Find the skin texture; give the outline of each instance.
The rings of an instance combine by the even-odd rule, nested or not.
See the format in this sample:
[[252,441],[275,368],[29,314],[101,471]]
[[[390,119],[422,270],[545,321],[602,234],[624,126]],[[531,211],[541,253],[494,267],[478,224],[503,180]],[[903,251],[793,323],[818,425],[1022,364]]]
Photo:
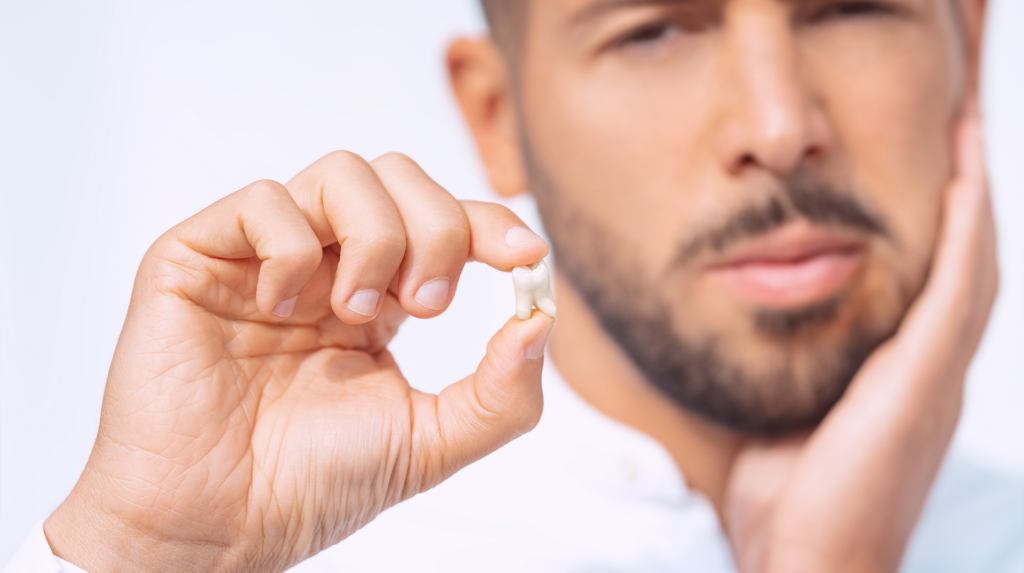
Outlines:
[[[529,3],[519,51],[467,39],[448,52],[454,86],[496,190],[511,195],[529,188],[536,196],[556,252],[560,318],[550,353],[566,379],[582,396],[610,416],[646,432],[666,446],[692,485],[712,498],[730,535],[742,570],[894,570],[959,415],[964,371],[975,350],[996,290],[995,250],[974,98],[982,3],[918,1],[870,2],[778,2],[771,0],[712,2],[566,2]],[[709,268],[767,235],[748,224],[733,243],[717,249],[714,240],[744,213],[775,202],[790,214],[775,232],[820,228],[856,246],[856,267],[818,298],[755,297],[723,284]],[[718,360],[733,370],[707,384],[719,402],[755,396],[744,417],[726,416],[676,390],[701,381],[691,371],[657,380],[659,352],[644,352],[668,336],[677,355],[701,341],[713,341]],[[803,180],[806,188],[845,198],[880,224],[875,231],[799,207],[793,192]],[[787,429],[807,429],[776,441],[750,435]],[[845,357],[852,368],[821,368],[820,357]],[[765,312],[788,318],[764,329]],[[634,318],[668,315],[667,326]],[[954,242],[970,246],[958,255],[944,253]],[[826,301],[830,311],[800,314]]]
[[[285,185],[260,181],[230,195],[167,232],[150,249],[140,267],[129,312],[110,370],[97,441],[80,482],[43,527],[55,554],[89,571],[281,571],[344,539],[388,507],[434,486],[461,468],[532,428],[540,417],[542,352],[553,320],[538,312],[525,321],[514,318],[493,338],[477,372],[435,396],[411,389],[385,347],[408,314],[423,318],[439,315],[451,300],[463,265],[472,258],[504,271],[542,259],[548,248],[539,238],[506,246],[508,230],[525,225],[505,208],[491,204],[456,201],[407,158],[393,153],[369,163],[351,153],[337,152],[320,159]],[[451,286],[441,305],[419,303],[418,288],[443,277]],[[368,317],[347,308],[351,294],[368,290],[383,293]]]
[[[842,14],[836,2],[783,4],[772,0],[736,0],[587,11],[595,3],[536,4],[530,12],[529,39],[520,66],[524,163],[564,273],[648,379],[686,406],[713,420],[748,432],[783,433],[816,424],[838,398],[856,367],[892,331],[923,284],[937,232],[942,185],[952,173],[949,134],[963,98],[965,67],[956,49],[954,20],[943,3],[906,1],[865,13]],[[777,210],[793,224],[806,223],[840,236],[860,252],[853,277],[832,295],[794,303],[766,304],[730,290],[708,271],[747,239],[761,235]],[[839,219],[841,203],[853,204],[870,226]],[[902,85],[878,95],[878,86]]]
[[[570,274],[556,274],[560,326],[538,311],[527,321],[512,320],[493,338],[477,372],[435,396],[411,390],[385,348],[405,316],[434,317],[450,304],[464,263],[476,259],[505,272],[547,255],[543,241],[504,242],[522,222],[496,205],[456,201],[407,158],[391,154],[370,162],[346,152],[330,153],[284,185],[263,181],[239,190],[167,232],[145,256],[110,372],[96,445],[75,490],[44,525],[54,553],[90,571],[203,570],[280,571],[343,539],[388,507],[422,491],[533,427],[541,413],[540,360],[550,333],[552,356],[568,382],[595,407],[661,441],[694,487],[715,503],[742,571],[894,571],[957,422],[966,368],[980,340],[997,287],[994,233],[974,96],[981,3],[965,2],[961,29],[947,3],[925,0],[892,0],[861,15],[863,3],[759,0],[668,2],[548,0],[531,5],[515,66],[490,40],[457,40],[447,54],[452,84],[495,188],[506,195],[533,189]],[[795,376],[770,389],[747,386],[770,400],[823,383],[800,367],[818,350],[836,349],[860,319],[893,332],[856,370],[841,398],[815,427],[778,439],[755,437],[691,412],[647,377],[636,356],[617,342],[584,279],[594,256],[563,230],[589,227],[608,233],[607,271],[629,262],[654,304],[667,305],[671,331],[685,341],[713,335],[723,340],[721,354],[747,370],[777,365],[779,351],[788,352]],[[786,194],[800,174],[848,195],[885,226],[885,234],[841,225],[843,239],[856,245],[857,265],[825,294],[842,293],[835,313],[811,322],[817,341],[766,337],[757,327],[762,310],[789,312],[809,301],[758,296],[714,280],[705,265],[725,253],[680,247],[703,244],[742,210],[779,200],[796,225],[823,226]],[[570,211],[579,213],[577,227],[556,227]],[[748,230],[739,239],[749,245],[762,238]]]

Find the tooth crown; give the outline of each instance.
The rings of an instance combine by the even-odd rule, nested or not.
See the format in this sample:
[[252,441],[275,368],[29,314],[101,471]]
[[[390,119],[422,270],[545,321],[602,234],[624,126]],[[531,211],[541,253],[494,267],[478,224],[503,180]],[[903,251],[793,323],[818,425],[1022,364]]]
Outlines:
[[516,298],[516,314],[519,319],[524,320],[530,318],[533,306],[555,319],[556,309],[550,286],[550,274],[546,263],[542,260],[532,265],[513,267],[512,276]]

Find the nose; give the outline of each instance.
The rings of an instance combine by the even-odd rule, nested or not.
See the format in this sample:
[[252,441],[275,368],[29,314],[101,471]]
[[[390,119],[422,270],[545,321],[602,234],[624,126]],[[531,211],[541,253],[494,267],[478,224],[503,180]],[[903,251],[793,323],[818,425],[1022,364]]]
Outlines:
[[723,57],[721,70],[724,80],[723,117],[717,145],[720,159],[729,173],[737,175],[749,170],[763,170],[783,179],[805,160],[824,153],[830,144],[830,134],[823,107],[802,75],[800,49],[784,5],[773,2],[748,4],[760,4],[760,9],[734,10],[726,13],[723,29]]

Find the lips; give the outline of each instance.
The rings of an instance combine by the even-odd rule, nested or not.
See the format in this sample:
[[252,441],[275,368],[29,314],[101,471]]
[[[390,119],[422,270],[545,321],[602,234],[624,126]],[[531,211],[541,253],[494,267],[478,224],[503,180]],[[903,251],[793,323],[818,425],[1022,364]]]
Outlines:
[[710,280],[732,292],[759,305],[778,308],[790,308],[810,305],[824,300],[836,293],[857,271],[863,263],[865,246],[862,242],[840,233],[797,222],[736,245],[706,267],[705,272]]

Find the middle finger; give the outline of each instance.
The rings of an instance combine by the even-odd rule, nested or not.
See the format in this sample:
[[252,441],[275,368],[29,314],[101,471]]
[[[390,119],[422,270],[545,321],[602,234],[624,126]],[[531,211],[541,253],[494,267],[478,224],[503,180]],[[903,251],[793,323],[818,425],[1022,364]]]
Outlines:
[[412,316],[427,318],[438,315],[447,307],[454,296],[458,280],[470,254],[471,232],[468,218],[460,203],[449,193],[433,180],[411,159],[399,153],[389,153],[372,161],[371,165],[392,198],[402,218],[406,236],[406,250],[399,272],[397,287],[397,296],[403,307]]

